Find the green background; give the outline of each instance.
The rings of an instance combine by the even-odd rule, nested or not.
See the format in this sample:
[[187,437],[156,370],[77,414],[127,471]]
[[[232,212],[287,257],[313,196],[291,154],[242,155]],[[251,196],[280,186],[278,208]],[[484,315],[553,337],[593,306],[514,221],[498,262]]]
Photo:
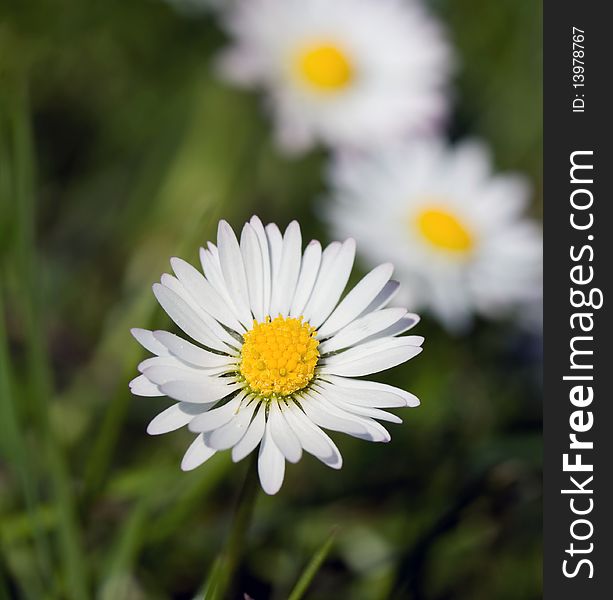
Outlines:
[[[156,306],[151,288],[174,254],[195,262],[199,245],[214,237],[218,219],[225,218],[238,230],[253,213],[284,226],[294,217],[301,221],[304,239],[328,240],[326,229],[316,218],[316,201],[325,190],[323,150],[289,161],[276,152],[259,96],[231,89],[215,79],[210,60],[225,41],[211,14],[183,16],[157,1],[3,0],[0,9],[0,500],[0,594],[9,599],[189,599],[202,587],[230,524],[233,500],[247,465],[233,465],[225,452],[192,473],[182,473],[177,465],[192,436],[185,430],[154,438],[144,434],[147,422],[168,403],[164,399],[131,397],[127,385],[144,353],[129,335],[129,327],[169,327],[169,321]],[[426,317],[413,332],[426,336],[425,352],[384,378],[419,395],[423,405],[403,412],[404,425],[391,425],[392,444],[372,444],[335,434],[346,464],[338,473],[309,456],[288,468],[284,487],[276,497],[259,497],[236,587],[256,600],[285,598],[311,556],[336,526],[335,544],[305,597],[321,599],[528,600],[541,597],[541,344],[539,335],[504,323],[479,322],[469,336],[451,337]],[[479,136],[492,144],[497,168],[525,172],[534,184],[533,215],[541,213],[541,16],[539,3],[532,0],[436,0],[431,6],[446,24],[459,57],[450,137]]]

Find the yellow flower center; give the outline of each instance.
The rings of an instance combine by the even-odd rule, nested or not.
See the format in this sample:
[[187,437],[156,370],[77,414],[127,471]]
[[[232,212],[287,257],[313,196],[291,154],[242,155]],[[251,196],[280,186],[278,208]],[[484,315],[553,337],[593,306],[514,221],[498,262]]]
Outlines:
[[298,72],[303,80],[318,91],[331,92],[339,91],[347,86],[352,80],[354,76],[354,71],[351,63],[345,52],[335,45],[330,43],[322,43],[306,47],[299,55],[297,63]]
[[271,321],[269,316],[263,324],[255,321],[252,329],[244,334],[244,341],[241,353],[240,372],[251,389],[264,397],[274,395],[287,396],[307,386],[313,378],[319,355],[318,346],[319,342],[315,339],[316,330],[300,318],[287,318],[279,316]]
[[437,249],[460,254],[465,254],[471,251],[474,245],[474,240],[472,234],[464,224],[453,214],[444,209],[436,207],[430,207],[423,210],[417,215],[416,224],[418,230],[425,240]]

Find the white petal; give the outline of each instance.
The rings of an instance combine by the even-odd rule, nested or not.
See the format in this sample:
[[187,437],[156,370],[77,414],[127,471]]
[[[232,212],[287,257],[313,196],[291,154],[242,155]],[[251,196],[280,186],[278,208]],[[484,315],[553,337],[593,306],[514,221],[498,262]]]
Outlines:
[[386,338],[359,345],[337,354],[326,358],[322,360],[321,373],[352,377],[370,374],[385,370],[407,361],[420,353],[422,349],[413,338],[418,336],[409,336],[404,338]]
[[318,274],[322,256],[322,250],[319,242],[313,240],[307,245],[302,259],[300,275],[297,284],[295,293],[290,312],[290,316],[295,317],[302,316],[304,308],[310,297]]
[[135,395],[149,397],[163,396],[164,394],[157,385],[150,381],[144,375],[140,375],[130,381],[129,385],[131,393]]
[[381,291],[370,304],[362,313],[360,316],[379,310],[388,304],[398,292],[400,285],[398,281],[390,280],[385,285]]
[[302,455],[302,448],[298,439],[287,423],[280,407],[278,403],[274,401],[269,404],[269,410],[268,421],[272,436],[277,446],[288,461],[294,463],[298,462]]
[[226,221],[221,220],[218,227],[218,247],[221,269],[225,283],[234,303],[240,314],[240,320],[248,329],[252,324],[253,318],[248,306],[248,289],[246,275],[239,245],[233,230]]
[[268,238],[262,222],[257,216],[253,216],[250,221],[251,226],[255,232],[259,242],[262,259],[262,287],[263,295],[262,312],[260,322],[270,313],[271,285],[272,285],[272,264],[270,254]]
[[180,428],[187,424],[195,417],[208,409],[200,405],[184,403],[177,403],[168,408],[154,418],[149,424],[146,431],[151,435],[157,435],[166,433]]
[[203,414],[197,417],[190,423],[189,427],[190,431],[197,432],[205,432],[212,431],[228,423],[239,411],[240,406],[244,398],[244,394],[240,392],[237,396],[222,406],[214,408]]
[[246,273],[249,295],[249,302],[251,310],[256,320],[261,322],[265,319],[264,306],[264,297],[263,280],[264,276],[263,272],[264,266],[262,253],[259,241],[256,233],[250,224],[246,223],[243,228],[240,240],[240,247]]
[[[213,244],[209,244],[209,249],[200,248],[200,261],[206,278],[226,304],[236,319],[240,321],[240,313],[233,302],[222,275],[217,249]],[[214,248],[214,253],[210,248]]]
[[[392,325],[385,329],[374,334],[363,340],[364,343],[385,337],[399,336],[400,334],[404,333],[412,328],[420,321],[420,317],[413,313],[408,313]],[[407,336],[418,342],[417,345],[421,345],[424,340],[423,336]]]
[[153,332],[145,329],[137,328],[132,328],[131,332],[134,338],[146,349],[158,356],[166,356],[169,354],[168,350],[155,339],[153,335]]
[[[326,380],[337,386],[351,390],[363,390],[393,394],[401,398],[406,402],[406,406],[413,407],[419,406],[420,402],[416,396],[406,391],[391,385],[381,383],[372,381],[327,375]],[[360,397],[356,394],[356,398]]]
[[332,313],[318,331],[318,337],[323,339],[335,333],[350,323],[360,315],[364,310],[378,295],[389,280],[393,271],[393,266],[388,263],[378,266],[369,273],[349,292]]
[[248,430],[253,414],[258,406],[258,401],[251,401],[250,403],[241,405],[237,414],[225,425],[209,433],[207,440],[208,445],[218,450],[223,450],[231,448],[241,440]]
[[368,441],[387,442],[390,438],[389,433],[378,423],[366,417],[361,417],[347,412],[334,405],[323,396],[314,390],[310,390],[304,394],[304,400],[301,400],[301,405],[304,411],[311,420],[321,427],[335,431],[339,431]]
[[163,285],[157,283],[153,285],[153,291],[161,306],[175,323],[187,334],[195,340],[206,346],[226,353],[229,349],[218,339],[214,335],[192,308],[174,291]]
[[380,332],[386,330],[406,315],[406,309],[402,308],[389,308],[367,314],[355,320],[341,330],[328,340],[324,341],[318,348],[322,355],[331,352],[350,347]]
[[361,406],[348,402],[344,396],[337,390],[333,389],[328,389],[321,394],[329,401],[337,407],[352,414],[387,421],[398,424],[403,422],[400,418],[393,414],[376,408]]
[[158,356],[150,357],[140,362],[137,367],[139,372],[143,373],[146,370],[152,367],[171,367],[180,370],[181,372],[186,371],[191,371],[193,370],[192,366],[185,363],[178,358],[169,354],[165,356]]
[[185,402],[197,403],[199,404],[217,402],[240,388],[240,384],[235,383],[227,384],[215,379],[204,381],[175,380],[170,380],[160,385],[161,390],[167,395],[173,399]]
[[284,416],[298,438],[304,450],[315,456],[325,464],[332,468],[339,469],[342,467],[342,457],[338,449],[330,437],[311,421],[301,409],[291,402],[288,407],[284,410]]
[[321,268],[313,292],[305,310],[305,317],[313,327],[319,327],[330,314],[336,305],[349,279],[355,256],[355,241],[351,237],[342,244],[336,256],[328,268],[324,269],[323,258]]
[[236,364],[236,359],[232,359],[226,355],[216,354],[203,349],[176,335],[165,331],[154,331],[154,337],[175,356],[186,362],[199,367],[222,367]]
[[274,291],[278,277],[282,254],[283,246],[283,239],[280,231],[276,224],[270,223],[265,228],[267,238],[271,269],[271,294],[268,314],[274,318],[274,317],[278,316],[273,314],[273,297]]
[[267,494],[272,495],[276,494],[279,490],[283,482],[285,471],[285,460],[282,453],[274,442],[270,428],[270,424],[268,421],[265,431],[259,453],[258,462],[258,469],[260,481],[263,489]]
[[201,433],[195,439],[189,447],[184,456],[181,463],[181,469],[185,471],[192,470],[204,463],[207,460],[217,452],[213,449],[207,446],[204,441],[204,437]]
[[210,377],[204,369],[193,367],[184,363],[175,357],[153,357],[140,363],[139,367],[148,379],[157,385],[161,385],[172,380],[185,380],[198,382],[204,385],[210,382],[216,381],[218,377]]
[[273,318],[279,314],[286,315],[288,314],[293,299],[300,270],[302,238],[299,225],[296,221],[292,221],[288,226],[285,232],[282,243],[281,256],[278,269],[275,273],[275,278],[273,282],[270,312]]
[[227,303],[212,285],[195,267],[183,260],[175,257],[171,259],[171,265],[178,279],[186,290],[199,306],[219,322],[240,333],[244,332],[245,329],[236,318]]
[[225,344],[221,346],[220,351],[230,354],[236,355],[240,352],[236,349],[241,347],[241,343],[237,338],[233,336],[215,319],[196,302],[177,278],[168,274],[163,274],[161,278],[161,283],[173,291],[193,310],[196,315],[211,333],[214,340],[219,340]]
[[265,409],[263,405],[260,405],[260,407],[248,428],[246,433],[232,449],[232,459],[235,463],[241,460],[255,449],[260,442],[263,436],[266,422],[265,415]]
[[407,407],[407,400],[402,396],[386,391],[380,389],[360,388],[355,388],[341,386],[335,383],[325,381],[320,379],[316,384],[317,389],[324,395],[327,391],[337,392],[342,395],[344,401],[354,405],[375,408]]

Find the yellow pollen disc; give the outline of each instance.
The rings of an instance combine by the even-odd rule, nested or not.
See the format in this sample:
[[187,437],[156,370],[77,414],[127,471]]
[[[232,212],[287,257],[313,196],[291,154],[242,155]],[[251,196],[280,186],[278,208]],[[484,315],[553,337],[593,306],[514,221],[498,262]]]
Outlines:
[[301,52],[298,57],[297,69],[302,79],[319,91],[331,92],[338,91],[346,87],[352,81],[354,74],[352,65],[346,54],[334,44],[323,43],[308,47]]
[[474,240],[472,234],[456,216],[449,212],[443,209],[432,207],[421,211],[417,216],[416,221],[417,228],[425,240],[438,249],[456,253],[468,253],[474,247]]
[[244,334],[244,341],[241,353],[240,372],[251,390],[263,396],[270,396],[274,395],[287,396],[307,386],[314,376],[315,368],[319,357],[318,342],[315,338],[316,330],[300,318],[287,318],[279,316],[271,321],[269,316],[263,324],[255,321],[251,330]]

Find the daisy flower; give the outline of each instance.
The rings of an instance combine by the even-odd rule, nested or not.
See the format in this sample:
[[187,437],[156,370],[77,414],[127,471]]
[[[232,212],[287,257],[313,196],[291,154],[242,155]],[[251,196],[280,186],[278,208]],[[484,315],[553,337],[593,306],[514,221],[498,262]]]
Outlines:
[[490,153],[483,144],[472,140],[450,148],[443,141],[430,139],[401,144],[374,155],[345,155],[338,158],[331,169],[332,198],[326,208],[328,218],[336,235],[351,231],[360,244],[367,262],[376,263],[384,255],[394,261],[403,279],[409,282],[410,296],[406,293],[402,299],[410,308],[425,307],[450,330],[461,330],[469,325],[475,312],[490,318],[504,317],[535,296],[541,285],[542,239],[538,225],[522,215],[528,198],[528,186],[520,175],[492,175]]
[[165,274],[152,290],[164,310],[192,341],[166,331],[132,330],[134,337],[155,356],[139,364],[140,375],[130,383],[132,393],[142,396],[168,396],[176,402],[153,419],[148,428],[149,434],[163,434],[186,426],[197,435],[182,459],[183,470],[194,469],[220,450],[231,449],[233,461],[239,461],[259,446],[258,469],[262,488],[271,495],[278,491],[283,481],[286,461],[298,462],[304,450],[336,470],[343,464],[335,443],[321,428],[338,431],[370,441],[387,442],[390,434],[377,420],[402,422],[383,408],[418,406],[416,396],[390,385],[358,379],[405,362],[421,352],[422,336],[400,336],[418,322],[418,317],[401,308],[385,308],[399,287],[391,278],[393,266],[384,263],[370,272],[341,300],[354,262],[355,240],[331,243],[323,251],[318,241],[311,241],[302,254],[299,223],[291,222],[283,235],[275,224],[264,225],[254,216],[243,228],[239,243],[231,227],[224,220],[219,223],[217,244],[199,250],[203,273],[178,257],[170,260],[175,275]]
[[274,114],[278,141],[286,151],[301,152],[320,142],[332,147],[373,147],[408,134],[423,133],[439,126],[446,114],[448,102],[446,86],[451,68],[450,48],[439,25],[418,0],[308,0],[244,0],[235,3],[227,13],[226,26],[233,43],[221,57],[220,66],[222,77],[241,86],[263,89],[268,94],[269,106]]

